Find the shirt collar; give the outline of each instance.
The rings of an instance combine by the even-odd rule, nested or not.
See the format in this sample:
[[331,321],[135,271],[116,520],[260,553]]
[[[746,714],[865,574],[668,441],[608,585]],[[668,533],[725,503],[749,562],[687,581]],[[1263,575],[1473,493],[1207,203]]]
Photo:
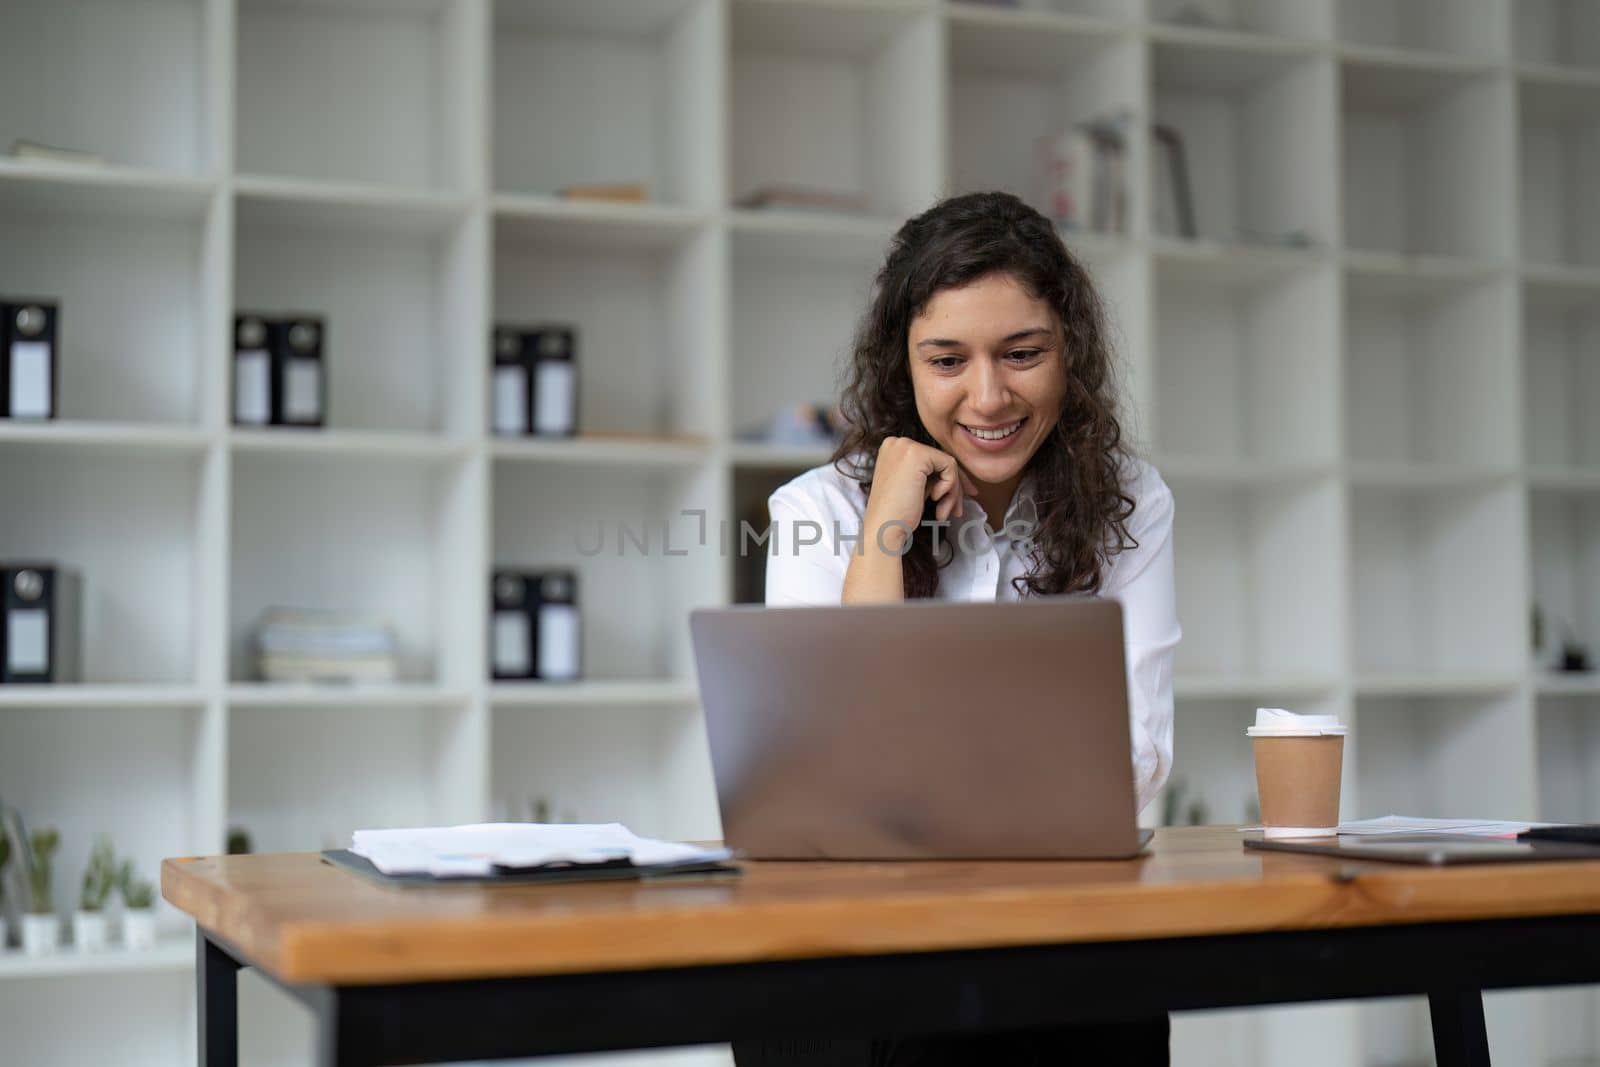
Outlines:
[[[1023,476],[1016,489],[1003,519],[993,536],[998,540],[1013,540],[1007,528],[1021,527],[1032,533],[1038,525],[1038,511],[1036,501],[1036,481],[1032,471],[1027,471]],[[964,501],[963,522],[987,523],[988,514],[975,497],[966,497]]]

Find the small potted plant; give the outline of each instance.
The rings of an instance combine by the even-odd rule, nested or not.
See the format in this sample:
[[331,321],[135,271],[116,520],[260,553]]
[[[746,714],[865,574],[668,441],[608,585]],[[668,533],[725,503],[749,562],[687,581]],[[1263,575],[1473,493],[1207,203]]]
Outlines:
[[46,827],[33,831],[29,843],[29,884],[30,898],[28,912],[22,918],[23,949],[30,955],[41,955],[56,952],[60,942],[59,917],[53,909],[51,886],[51,860],[60,843],[59,832],[53,828]]
[[153,885],[148,881],[137,878],[131,861],[124,861],[118,873],[118,888],[124,904],[122,938],[125,947],[131,950],[147,949],[153,947],[156,937],[156,930]]
[[107,942],[107,921],[104,908],[117,884],[118,872],[110,839],[101,834],[92,848],[83,878],[78,909],[73,917],[73,937],[76,948],[81,951],[93,952],[105,950]]

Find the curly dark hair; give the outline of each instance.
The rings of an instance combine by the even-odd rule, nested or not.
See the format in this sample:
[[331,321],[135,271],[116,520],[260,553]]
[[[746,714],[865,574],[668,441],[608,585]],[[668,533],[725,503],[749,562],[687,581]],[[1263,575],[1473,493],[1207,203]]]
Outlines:
[[[1059,421],[1027,465],[1034,482],[1040,522],[1033,535],[1030,572],[1014,581],[1019,594],[1096,593],[1111,557],[1137,545],[1126,527],[1136,504],[1124,485],[1128,450],[1117,414],[1117,384],[1102,303],[1084,267],[1068,250],[1051,222],[1012,194],[986,191],[949,198],[906,222],[894,236],[857,331],[841,397],[846,433],[831,462],[869,495],[879,447],[888,436],[907,437],[938,449],[917,413],[907,349],[909,326],[937,293],[998,273],[1009,275],[1055,310],[1064,329],[1067,389]],[[932,598],[938,587],[938,571],[954,557],[947,538],[943,558],[935,559],[930,528],[919,525],[902,560],[906,598]],[[929,501],[923,518],[932,518],[934,504]]]

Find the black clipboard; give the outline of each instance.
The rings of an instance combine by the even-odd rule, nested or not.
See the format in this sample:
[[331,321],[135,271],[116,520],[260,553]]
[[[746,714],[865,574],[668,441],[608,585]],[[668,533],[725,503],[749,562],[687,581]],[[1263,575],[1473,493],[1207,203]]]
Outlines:
[[499,868],[490,874],[437,876],[425,874],[386,875],[366,859],[346,849],[321,851],[322,860],[375,884],[390,887],[415,887],[552,884],[598,881],[679,879],[692,876],[711,877],[736,877],[742,872],[737,865],[724,861],[694,860],[668,864],[636,865],[625,859],[597,864],[567,865],[537,868]]
[[1370,835],[1317,838],[1281,838],[1247,837],[1243,843],[1246,849],[1330,856],[1343,859],[1400,863],[1430,866],[1570,860],[1600,860],[1600,846],[1467,835],[1423,834],[1394,835]]

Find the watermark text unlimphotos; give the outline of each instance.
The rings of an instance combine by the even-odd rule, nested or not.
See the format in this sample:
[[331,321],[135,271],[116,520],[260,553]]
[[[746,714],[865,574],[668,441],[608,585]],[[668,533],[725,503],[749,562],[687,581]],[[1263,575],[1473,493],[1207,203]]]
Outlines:
[[[870,542],[885,554],[903,556],[912,549],[915,529],[927,528],[935,555],[941,554],[949,543],[970,555],[987,549],[991,535],[982,521],[922,520],[916,527],[897,519],[883,523],[869,536],[865,529],[833,520],[828,524],[804,519],[756,525],[746,520],[720,519],[713,525],[706,509],[682,509],[675,518],[655,521],[594,519],[574,533],[574,548],[584,558],[610,554],[617,557],[686,556],[698,550],[712,550],[712,529],[715,525],[715,550],[723,557],[759,554],[797,556],[821,548],[835,555],[864,555]],[[1027,551],[1031,550],[1036,523],[1013,518],[1004,524],[1001,534]]]

